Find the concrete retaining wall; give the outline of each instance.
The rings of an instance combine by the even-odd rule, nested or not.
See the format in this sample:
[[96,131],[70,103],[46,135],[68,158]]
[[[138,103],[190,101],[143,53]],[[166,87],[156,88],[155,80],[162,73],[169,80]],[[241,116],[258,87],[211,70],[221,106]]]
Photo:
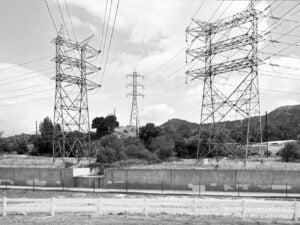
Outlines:
[[64,186],[67,187],[73,187],[73,168],[68,169],[46,168],[0,168],[0,184],[5,186],[6,182],[9,185],[32,186],[39,186],[60,187]]
[[103,188],[103,176],[81,176],[79,177],[74,177],[73,182],[74,187],[83,188]]
[[231,191],[268,192],[284,192],[287,190],[294,193],[300,193],[300,171],[248,170],[190,170],[176,169],[172,170],[166,169],[106,169],[104,175],[104,188],[152,189],[187,190],[199,191]]

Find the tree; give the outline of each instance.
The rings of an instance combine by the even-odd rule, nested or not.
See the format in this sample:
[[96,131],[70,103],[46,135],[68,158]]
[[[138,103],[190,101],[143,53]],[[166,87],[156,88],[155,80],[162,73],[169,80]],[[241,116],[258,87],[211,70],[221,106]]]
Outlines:
[[186,124],[182,124],[178,129],[178,131],[182,136],[184,138],[189,138],[193,133],[192,129]]
[[119,160],[117,156],[117,151],[114,149],[108,146],[105,147],[101,146],[100,147],[97,152],[97,158],[96,162],[104,164],[112,163]]
[[115,134],[111,134],[103,137],[99,140],[93,142],[91,148],[92,152],[96,152],[97,160],[97,162],[104,163],[111,163],[126,158],[126,156],[124,152],[124,144],[122,140],[118,138]]
[[174,151],[175,143],[171,136],[167,135],[162,135],[164,136],[159,136],[155,138],[151,141],[150,150],[154,152],[156,152],[155,153],[159,159],[164,160],[169,157],[174,156]]
[[177,157],[181,158],[185,158],[188,157],[188,152],[186,148],[186,144],[184,140],[177,140],[179,141],[175,141],[175,148],[174,146],[175,150],[174,148]]
[[34,144],[38,152],[38,153],[47,154],[51,154],[53,150],[53,124],[49,117],[47,117],[43,119],[43,121],[39,123],[40,138],[39,136]]
[[139,138],[144,141],[145,144],[148,145],[151,143],[151,140],[157,137],[161,134],[161,130],[160,127],[156,127],[153,123],[148,123],[144,126],[140,127],[139,132]]
[[93,119],[92,124],[92,129],[96,129],[96,137],[99,138],[104,137],[102,136],[108,135],[114,132],[114,129],[119,126],[119,122],[117,121],[117,117],[113,115],[109,115],[104,118],[105,117],[97,117]]
[[143,159],[149,161],[157,161],[157,160],[154,154],[148,151],[150,150],[146,149],[144,145],[140,139],[135,137],[129,137],[124,140],[125,153],[128,158]]
[[279,154],[284,161],[287,162],[294,161],[298,159],[300,159],[300,148],[299,144],[295,143],[287,143],[283,149],[279,152]]
[[27,141],[23,140],[18,144],[17,149],[18,154],[23,154],[27,152],[28,151],[26,142]]
[[0,152],[9,152],[10,150],[10,149],[7,142],[2,138],[2,136],[4,132],[3,130],[1,133],[0,131]]

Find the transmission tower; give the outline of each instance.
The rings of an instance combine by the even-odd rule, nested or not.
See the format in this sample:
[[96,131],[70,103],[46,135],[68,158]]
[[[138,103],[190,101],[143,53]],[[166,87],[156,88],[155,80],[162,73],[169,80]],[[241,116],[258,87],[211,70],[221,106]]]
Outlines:
[[54,125],[53,136],[53,158],[58,156],[63,157],[67,157],[71,156],[76,157],[81,157],[89,154],[90,130],[88,100],[88,91],[99,87],[101,86],[87,79],[87,77],[95,73],[101,69],[88,62],[101,52],[90,46],[89,42],[92,36],[80,42],[75,42],[71,40],[64,38],[63,33],[63,26],[58,33],[57,37],[53,41],[56,47],[56,56],[54,60],[56,64],[55,87]]
[[[262,154],[261,142],[262,142],[260,111],[259,89],[258,74],[258,65],[262,62],[257,58],[258,42],[262,39],[258,34],[258,19],[262,17],[262,12],[255,9],[252,0],[247,9],[231,17],[211,22],[204,22],[196,19],[192,19],[192,23],[186,30],[187,35],[192,36],[191,46],[186,52],[188,58],[192,61],[197,60],[205,66],[187,71],[186,74],[192,77],[191,80],[198,79],[203,81],[202,103],[198,138],[197,157],[214,156],[218,159],[218,155],[225,152],[238,158],[247,160],[247,157],[256,150],[258,154]],[[232,120],[238,120],[240,125],[238,129],[233,130],[233,125]]]
[[134,70],[134,71],[132,74],[126,75],[126,78],[130,77],[131,79],[132,77],[132,82],[126,85],[126,87],[132,87],[132,92],[131,92],[126,95],[127,96],[125,97],[132,96],[132,104],[130,117],[130,121],[129,124],[131,125],[129,126],[134,128],[136,133],[136,136],[138,136],[139,129],[139,125],[140,121],[139,121],[138,102],[138,98],[139,96],[144,97],[144,95],[139,92],[138,91],[138,87],[143,87],[145,86],[139,83],[138,82],[138,78],[144,78],[144,76],[139,74]]

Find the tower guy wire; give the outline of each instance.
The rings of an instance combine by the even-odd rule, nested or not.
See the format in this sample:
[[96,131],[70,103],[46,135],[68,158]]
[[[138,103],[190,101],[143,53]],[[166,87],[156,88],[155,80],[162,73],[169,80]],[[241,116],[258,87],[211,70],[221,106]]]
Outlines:
[[[186,73],[192,80],[199,79],[203,81],[203,89],[197,151],[196,155],[197,159],[209,156],[215,156],[217,160],[219,156],[229,155],[244,161],[246,166],[248,156],[254,154],[263,155],[260,113],[259,87],[258,76],[258,65],[262,63],[257,57],[258,43],[262,39],[258,32],[258,19],[263,16],[261,12],[255,9],[253,0],[245,10],[230,17],[212,22],[206,22],[195,19],[192,19],[192,24],[186,28],[187,34],[192,37],[192,41],[196,43],[186,51],[187,56],[192,60],[203,61],[204,67],[186,71]],[[226,74],[233,80],[238,80],[238,84],[231,89],[225,89],[217,82],[221,78],[220,74]],[[229,53],[238,49],[245,49],[245,51],[240,51],[232,56],[233,60],[227,59],[221,60],[220,53]],[[216,42],[215,39],[222,36],[222,32],[226,32],[228,38]],[[229,120],[239,120],[239,127],[234,127],[233,123]],[[240,28],[242,25],[248,28],[245,34]]]
[[138,82],[138,78],[143,78],[144,80],[144,76],[137,73],[135,69],[132,74],[125,75],[127,79],[128,77],[132,78],[132,82],[126,85],[126,89],[128,87],[132,87],[132,91],[126,95],[126,97],[131,96],[132,96],[132,103],[130,117],[129,123],[130,127],[134,128],[137,137],[138,135],[140,122],[139,118],[138,103],[138,97],[144,97],[144,95],[138,91],[138,88],[144,88],[144,85],[143,85]]
[[56,157],[81,157],[89,154],[90,138],[89,108],[88,105],[88,91],[95,89],[101,86],[89,80],[88,77],[101,69],[89,62],[101,52],[88,44],[92,36],[80,42],[70,40],[65,38],[62,33],[62,29],[61,28],[56,38],[53,41],[56,47],[56,56],[54,59],[56,65],[55,86],[54,126],[53,129],[53,159]]

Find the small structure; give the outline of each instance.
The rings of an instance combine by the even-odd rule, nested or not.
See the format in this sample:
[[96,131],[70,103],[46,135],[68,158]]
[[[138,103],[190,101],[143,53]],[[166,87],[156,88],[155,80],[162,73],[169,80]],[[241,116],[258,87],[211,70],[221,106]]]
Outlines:
[[[275,155],[287,145],[285,144],[292,143],[296,143],[299,141],[293,140],[280,140],[278,141],[271,141],[267,142],[268,147],[268,151],[273,155]],[[267,143],[262,143],[265,144]]]

